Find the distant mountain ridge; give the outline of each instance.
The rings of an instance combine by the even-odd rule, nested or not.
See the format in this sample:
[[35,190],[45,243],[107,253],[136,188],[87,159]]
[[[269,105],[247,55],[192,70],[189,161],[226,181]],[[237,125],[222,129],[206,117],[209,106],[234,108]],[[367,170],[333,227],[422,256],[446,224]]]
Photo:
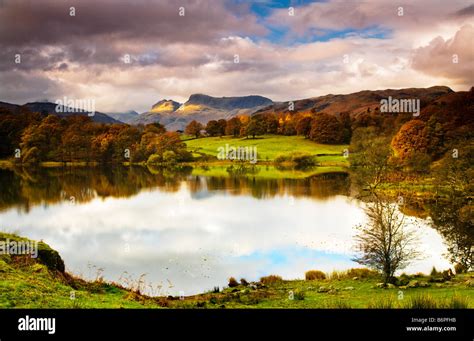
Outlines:
[[109,116],[105,114],[96,111],[93,113],[85,112],[76,108],[65,107],[65,112],[57,112],[56,110],[57,104],[49,102],[30,102],[23,105],[12,104],[5,102],[0,102],[0,108],[3,108],[15,113],[19,112],[21,108],[25,108],[33,112],[37,112],[48,115],[54,115],[63,118],[79,115],[80,116],[89,116],[94,121],[100,123],[106,123],[111,124],[120,122]]
[[273,103],[273,101],[265,97],[253,95],[249,96],[233,97],[214,97],[202,94],[192,94],[186,102],[182,104],[172,100],[162,100],[153,105],[151,110],[140,115],[134,120],[129,123],[134,124],[145,124],[157,122],[162,123],[169,131],[183,130],[190,121],[196,120],[204,124],[211,120],[226,119],[239,115],[245,114],[250,115],[254,112]]

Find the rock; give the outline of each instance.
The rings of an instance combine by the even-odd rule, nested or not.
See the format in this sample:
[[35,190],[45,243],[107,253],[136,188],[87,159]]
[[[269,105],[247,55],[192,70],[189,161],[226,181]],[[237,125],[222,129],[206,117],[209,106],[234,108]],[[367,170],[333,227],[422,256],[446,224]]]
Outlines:
[[376,286],[376,288],[385,288],[385,284],[383,283],[377,283]]
[[470,279],[469,279],[465,281],[465,285],[468,287],[474,287],[474,280]]
[[437,288],[441,288],[446,287],[441,283],[436,283],[435,285]]
[[326,293],[330,294],[334,294],[337,293],[338,290],[336,289],[331,289]]
[[352,280],[359,280],[359,277],[355,276],[357,277],[353,277]]
[[325,293],[330,291],[331,289],[327,287],[326,287],[323,286],[319,287],[317,292],[320,293]]
[[411,280],[407,286],[410,288],[416,288],[420,286],[419,282],[416,280],[412,280],[412,282]]
[[404,290],[405,290],[409,287],[405,286],[399,286],[399,289]]
[[393,289],[397,287],[393,284],[391,283],[388,283],[387,286],[388,289]]
[[431,285],[427,282],[420,282],[419,285],[419,287],[424,287],[422,288],[428,287]]
[[341,290],[347,291],[351,291],[355,289],[354,287],[350,286],[348,287],[346,287]]

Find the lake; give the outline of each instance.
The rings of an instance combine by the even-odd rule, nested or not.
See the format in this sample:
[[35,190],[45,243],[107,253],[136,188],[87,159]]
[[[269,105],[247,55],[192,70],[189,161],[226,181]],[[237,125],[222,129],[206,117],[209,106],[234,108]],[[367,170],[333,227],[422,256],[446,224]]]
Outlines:
[[[191,295],[226,285],[229,277],[242,278],[252,281],[269,274],[276,274],[288,279],[304,278],[305,271],[315,269],[327,272],[361,266],[350,260],[354,256],[353,239],[356,225],[364,223],[363,203],[350,197],[350,177],[343,173],[316,174],[305,178],[283,178],[260,177],[256,174],[221,176],[206,176],[203,169],[184,168],[179,171],[117,166],[113,168],[52,168],[0,170],[0,229],[36,240],[43,240],[59,252],[65,262],[67,271],[91,280],[98,276],[131,287],[141,286],[144,291],[152,295]],[[422,218],[406,217],[419,231],[421,242],[419,248],[424,254],[424,258],[413,263],[405,272],[429,272],[433,266],[442,270],[451,266],[444,256],[447,250],[440,235]],[[279,172],[267,168],[265,174]]]

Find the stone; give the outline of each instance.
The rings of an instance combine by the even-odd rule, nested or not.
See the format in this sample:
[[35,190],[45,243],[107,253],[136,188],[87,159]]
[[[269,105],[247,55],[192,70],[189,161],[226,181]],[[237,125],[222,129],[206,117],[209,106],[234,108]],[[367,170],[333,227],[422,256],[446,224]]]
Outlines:
[[330,291],[331,289],[327,287],[326,287],[323,286],[319,287],[317,292],[320,293],[325,293]]
[[351,286],[343,288],[344,291],[351,291],[355,289],[354,287]]
[[416,288],[420,286],[419,282],[416,280],[412,280],[412,282],[411,280],[407,286],[410,288]]

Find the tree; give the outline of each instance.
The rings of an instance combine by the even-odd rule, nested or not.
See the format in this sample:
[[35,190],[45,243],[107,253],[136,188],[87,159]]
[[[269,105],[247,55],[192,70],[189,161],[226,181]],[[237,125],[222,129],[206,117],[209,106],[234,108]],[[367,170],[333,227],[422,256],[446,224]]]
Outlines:
[[350,166],[354,183],[365,190],[372,192],[383,182],[387,180],[389,174],[392,170],[393,166],[390,162],[391,152],[389,141],[386,137],[379,137],[373,127],[367,128],[359,128],[354,131],[351,143],[351,151],[349,155]]
[[220,119],[217,121],[218,131],[218,136],[222,136],[225,135],[225,131],[227,123],[228,122],[224,119]]
[[242,125],[242,124],[239,118],[238,117],[234,117],[227,121],[225,130],[225,134],[227,135],[231,135],[235,137],[239,136]]
[[421,153],[426,153],[428,149],[428,140],[426,135],[425,124],[422,120],[411,120],[403,125],[398,132],[394,137],[391,144],[396,156],[403,160],[410,158],[412,154],[416,152]]
[[305,138],[309,138],[311,130],[311,127],[312,119],[310,116],[306,116],[301,118],[297,121],[296,127],[296,131],[298,135],[301,135],[305,137]]
[[195,120],[193,120],[187,125],[185,129],[185,133],[189,135],[195,136],[195,138],[199,138],[201,134],[201,130],[203,130],[203,125]]
[[208,135],[209,134],[211,136],[220,136],[220,127],[219,123],[215,120],[210,120],[207,124],[205,129]]
[[244,133],[248,136],[252,136],[255,140],[256,135],[263,135],[265,132],[265,126],[263,120],[258,118],[254,118],[252,117],[249,122],[246,128],[246,133]]
[[310,135],[310,139],[318,143],[329,144],[339,144],[344,142],[344,127],[338,120],[335,116],[324,113],[319,113],[312,121]]
[[359,233],[355,237],[356,249],[358,254],[353,260],[358,263],[379,271],[384,275],[384,284],[391,282],[396,271],[403,269],[413,261],[419,258],[420,254],[417,250],[418,235],[412,229],[408,229],[403,214],[399,212],[398,207],[394,204],[378,199],[373,203],[370,203],[365,209],[368,219],[368,224],[358,226]]

